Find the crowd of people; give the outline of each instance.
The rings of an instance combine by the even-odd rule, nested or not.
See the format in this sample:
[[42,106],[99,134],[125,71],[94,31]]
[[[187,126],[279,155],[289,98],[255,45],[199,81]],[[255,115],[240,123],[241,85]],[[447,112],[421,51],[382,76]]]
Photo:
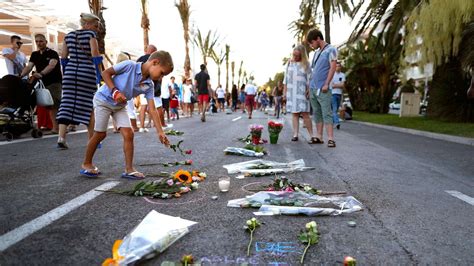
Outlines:
[[[101,72],[102,58],[99,52],[96,34],[99,28],[99,18],[92,14],[83,13],[80,18],[81,28],[66,34],[60,57],[57,52],[47,47],[47,38],[42,34],[35,35],[35,42],[38,50],[33,52],[28,63],[24,54],[20,51],[22,43],[20,36],[11,36],[12,47],[3,50],[9,73],[27,79],[31,83],[41,81],[50,92],[54,101],[52,106],[45,107],[44,112],[38,107],[38,124],[42,120],[41,115],[47,115],[52,125],[39,125],[51,128],[51,134],[58,134],[57,147],[64,150],[69,148],[66,140],[68,127],[83,124],[87,126],[89,139],[80,173],[86,176],[94,177],[99,175],[100,171],[93,163],[94,153],[106,136],[110,117],[112,117],[114,132],[123,135],[125,160],[125,170],[122,177],[132,179],[140,179],[145,176],[133,167],[133,132],[148,133],[148,128],[154,126],[161,144],[170,145],[163,130],[171,121],[193,116],[196,103],[198,107],[197,113],[202,122],[206,122],[206,112],[226,112],[226,105],[230,112],[235,112],[239,109],[251,119],[255,111],[259,110],[267,114],[267,107],[274,108],[273,116],[279,119],[282,114],[291,113],[293,133],[291,141],[299,141],[299,119],[303,118],[304,126],[310,136],[309,144],[323,144],[323,128],[327,129],[327,147],[336,147],[333,128],[340,129],[338,111],[344,86],[345,77],[341,70],[341,65],[337,60],[337,51],[335,47],[325,42],[322,33],[318,30],[309,31],[306,42],[316,51],[311,63],[304,45],[298,45],[293,50],[292,57],[286,65],[283,79],[271,91],[259,90],[252,80],[238,88],[235,83],[228,92],[218,83],[214,90],[211,85],[211,78],[204,64],[200,65],[200,72],[193,77],[183,77],[177,82],[174,76],[170,77],[170,81],[167,85],[162,84],[162,78],[172,72],[174,68],[172,58],[168,52],[159,50],[153,45],[148,45],[144,55],[134,62],[128,53],[120,54],[115,65]],[[310,113],[316,126],[314,132]],[[28,77],[35,67],[35,71]]]

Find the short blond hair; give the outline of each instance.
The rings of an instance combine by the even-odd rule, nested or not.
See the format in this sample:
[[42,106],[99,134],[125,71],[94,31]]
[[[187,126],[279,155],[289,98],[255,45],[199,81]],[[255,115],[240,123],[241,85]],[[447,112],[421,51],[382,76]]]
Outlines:
[[100,18],[93,14],[89,13],[81,13],[80,18],[80,22],[81,26],[85,26],[84,25],[91,22],[100,21]]
[[156,59],[159,59],[160,61],[160,65],[162,65],[170,68],[171,71],[173,71],[174,67],[173,61],[171,56],[168,52],[161,50],[159,51],[153,52],[150,56],[148,60],[149,61]]

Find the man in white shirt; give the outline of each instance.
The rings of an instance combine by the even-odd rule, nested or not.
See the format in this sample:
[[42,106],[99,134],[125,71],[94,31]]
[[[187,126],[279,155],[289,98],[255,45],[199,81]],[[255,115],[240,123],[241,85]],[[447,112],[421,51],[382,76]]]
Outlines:
[[216,88],[217,99],[219,107],[223,113],[224,110],[225,98],[225,91],[219,83],[217,90]]
[[10,36],[11,44],[11,48],[4,48],[2,51],[3,56],[7,59],[6,63],[8,74],[13,75],[19,76],[22,72],[27,62],[25,55],[20,51],[21,45],[22,47],[21,37],[15,35]]
[[245,92],[246,96],[245,101],[246,108],[249,116],[248,117],[250,120],[252,117],[252,113],[255,103],[255,96],[257,92],[257,88],[249,81],[245,88]]
[[346,78],[345,79],[345,74],[340,71],[342,67],[340,62],[337,62],[336,66],[336,70],[333,77],[331,84],[332,92],[332,103],[333,123],[338,130],[340,129],[340,123],[338,114],[338,110],[341,104],[342,95],[343,93],[344,85]]

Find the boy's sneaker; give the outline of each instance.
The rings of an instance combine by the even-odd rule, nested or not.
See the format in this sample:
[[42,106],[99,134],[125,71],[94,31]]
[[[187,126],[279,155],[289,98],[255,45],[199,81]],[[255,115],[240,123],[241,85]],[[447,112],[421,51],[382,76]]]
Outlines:
[[139,131],[141,133],[146,133],[150,131],[146,128],[140,128]]

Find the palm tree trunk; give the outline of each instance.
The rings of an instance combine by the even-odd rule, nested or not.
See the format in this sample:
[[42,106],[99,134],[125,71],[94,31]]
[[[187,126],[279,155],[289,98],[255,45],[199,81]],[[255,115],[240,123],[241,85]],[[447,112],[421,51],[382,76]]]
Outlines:
[[220,80],[221,76],[221,65],[218,65],[218,84],[216,85],[221,85],[221,78]]
[[235,62],[233,61],[232,60],[231,65],[232,80],[232,85],[233,85],[235,84],[234,79],[235,66]]
[[330,15],[329,10],[325,11],[324,10],[324,14],[325,32],[325,40],[327,43],[331,43],[330,34]]
[[184,66],[185,76],[186,78],[190,78],[191,66],[189,52],[189,35],[188,31],[185,31],[184,35],[185,43],[185,59]]

